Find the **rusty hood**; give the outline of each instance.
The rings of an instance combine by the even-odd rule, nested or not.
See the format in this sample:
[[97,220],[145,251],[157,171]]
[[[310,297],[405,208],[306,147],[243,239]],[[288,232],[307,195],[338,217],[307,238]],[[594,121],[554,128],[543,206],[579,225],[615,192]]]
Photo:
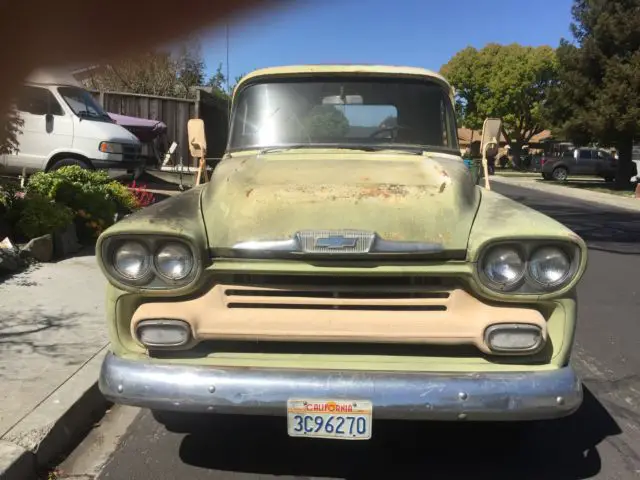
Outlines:
[[289,240],[301,231],[327,231],[356,230],[374,232],[382,239],[397,242],[417,242],[441,245],[446,256],[458,257],[466,251],[469,233],[479,204],[479,193],[462,161],[451,155],[367,152],[348,153],[295,151],[264,154],[237,154],[221,161],[202,195],[202,210],[210,247],[215,251],[227,251],[236,245],[248,242],[271,242]]

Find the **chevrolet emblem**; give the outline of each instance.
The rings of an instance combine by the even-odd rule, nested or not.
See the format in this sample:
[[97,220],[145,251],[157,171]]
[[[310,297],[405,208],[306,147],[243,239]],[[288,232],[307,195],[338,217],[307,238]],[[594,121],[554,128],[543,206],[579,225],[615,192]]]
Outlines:
[[342,236],[329,236],[327,237],[321,237],[316,239],[314,244],[315,248],[338,249],[355,248],[357,244],[357,238],[350,238]]

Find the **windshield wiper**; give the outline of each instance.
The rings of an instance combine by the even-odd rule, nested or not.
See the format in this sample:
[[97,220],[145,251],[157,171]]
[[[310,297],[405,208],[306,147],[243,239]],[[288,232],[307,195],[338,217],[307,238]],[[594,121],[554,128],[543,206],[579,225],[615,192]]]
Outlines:
[[292,149],[307,148],[320,148],[318,149],[329,148],[355,150],[370,152],[374,152],[388,150],[417,155],[422,155],[423,149],[419,147],[395,147],[383,145],[360,145],[338,144],[308,144],[296,144],[278,147],[268,147],[260,150],[259,154],[261,155],[274,152],[285,151]]
[[293,144],[295,145],[290,145],[279,147],[268,147],[264,148],[259,151],[259,155],[276,152],[282,151],[286,151],[292,149],[302,148],[307,147],[311,147],[311,145],[309,144]]

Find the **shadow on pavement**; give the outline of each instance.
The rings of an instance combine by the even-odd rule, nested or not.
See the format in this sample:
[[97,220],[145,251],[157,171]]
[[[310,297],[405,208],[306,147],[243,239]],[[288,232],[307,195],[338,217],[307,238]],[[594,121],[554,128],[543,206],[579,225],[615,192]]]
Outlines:
[[519,430],[515,424],[377,422],[372,440],[360,442],[345,442],[326,440],[294,439],[287,436],[285,418],[239,417],[217,417],[203,418],[200,426],[182,441],[180,452],[182,461],[193,466],[216,470],[275,475],[298,475],[304,477],[324,477],[346,479],[394,478],[411,479],[503,478],[508,479],[585,479],[595,475],[601,470],[601,459],[597,447],[604,439],[622,432],[615,421],[590,392],[586,389],[583,407],[572,416],[552,422],[533,423]]
[[640,253],[640,213],[603,205],[595,205],[572,198],[536,191],[526,195],[522,195],[522,189],[515,187],[501,185],[494,190],[506,196],[553,218],[568,227],[585,240],[590,248],[614,253],[635,255]]

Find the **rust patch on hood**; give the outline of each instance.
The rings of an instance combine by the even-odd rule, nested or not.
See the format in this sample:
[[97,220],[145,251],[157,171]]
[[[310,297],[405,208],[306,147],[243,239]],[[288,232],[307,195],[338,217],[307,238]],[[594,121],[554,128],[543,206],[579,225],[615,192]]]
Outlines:
[[409,189],[403,185],[391,184],[377,184],[379,185],[370,186],[362,189],[361,193],[358,197],[359,199],[376,197],[381,198],[388,198],[393,196],[402,197],[406,197],[409,193]]

